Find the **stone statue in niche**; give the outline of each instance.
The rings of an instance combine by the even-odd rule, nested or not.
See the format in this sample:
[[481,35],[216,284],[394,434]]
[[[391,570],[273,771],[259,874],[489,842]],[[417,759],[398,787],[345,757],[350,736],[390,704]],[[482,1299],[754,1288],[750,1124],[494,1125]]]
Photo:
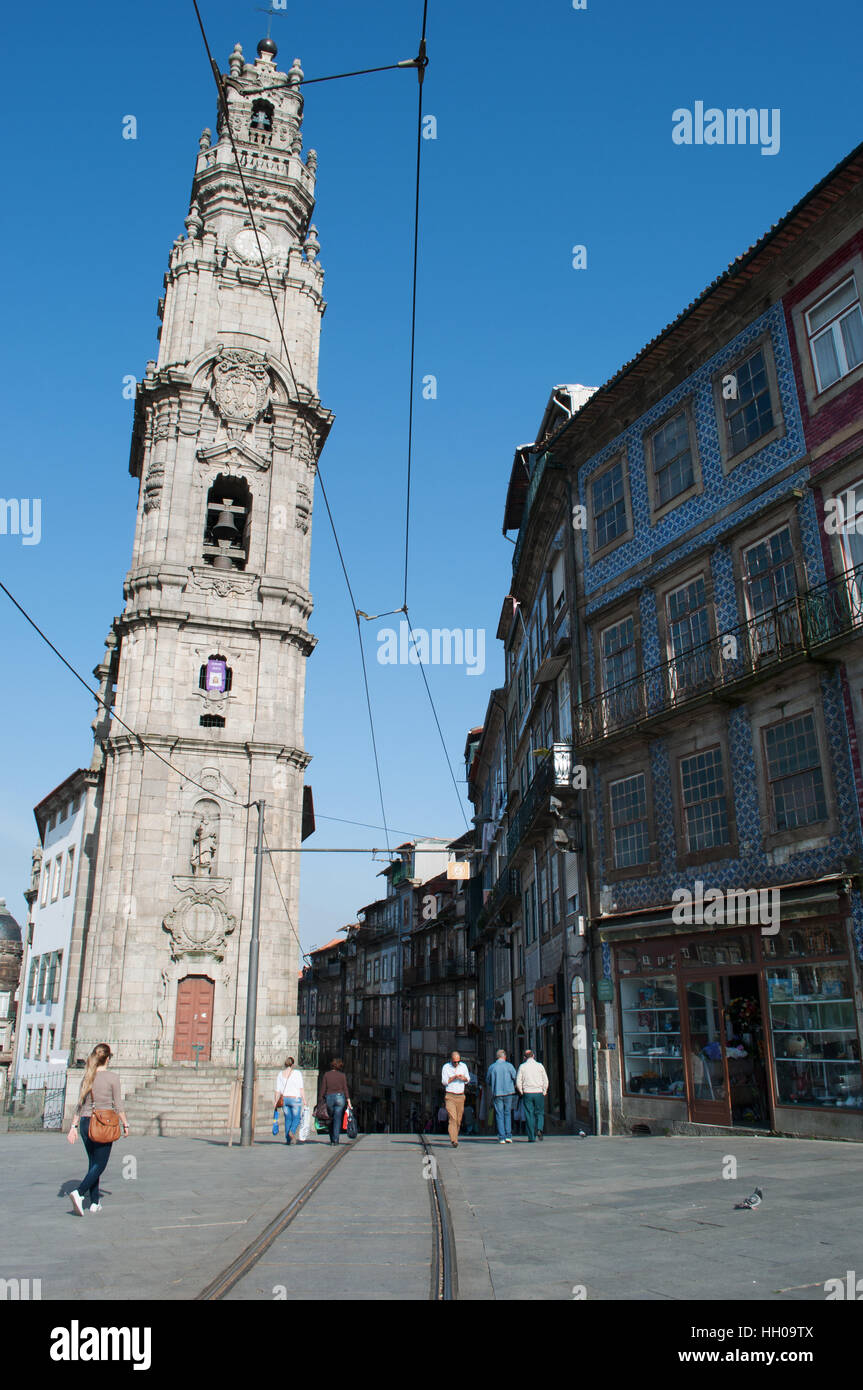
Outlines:
[[217,844],[217,835],[214,827],[205,815],[198,823],[194,832],[192,855],[190,861],[194,877],[210,876],[214,862]]

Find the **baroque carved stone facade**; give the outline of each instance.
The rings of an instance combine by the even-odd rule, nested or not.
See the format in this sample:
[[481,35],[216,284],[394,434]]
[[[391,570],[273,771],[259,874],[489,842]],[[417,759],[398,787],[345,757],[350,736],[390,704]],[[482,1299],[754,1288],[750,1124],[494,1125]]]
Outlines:
[[[304,664],[316,641],[308,631],[311,517],[316,461],[333,419],[316,395],[323,280],[313,216],[316,157],[302,154],[302,70],[278,72],[273,43],[262,42],[252,64],[234,49],[227,90],[234,147],[220,112],[217,144],[206,130],[199,143],[186,233],[173,243],[165,283],[158,362],[149,362],[137,392],[129,472],[139,480],[138,514],[123,613],[113,624],[107,659],[97,671],[105,693],[115,684],[117,720],[96,719],[97,768],[103,780],[89,858],[89,891],[76,936],[81,945],[69,977],[69,1030],[78,1059],[103,1038],[112,1042],[119,1065],[145,1060],[157,1042],[160,1062],[186,1057],[177,1008],[186,981],[204,980],[213,1000],[203,1055],[215,1061],[237,1060],[244,1028],[257,814],[247,804],[265,799],[269,844],[300,845],[306,753],[303,746]],[[296,1034],[297,946],[268,860],[263,871],[257,1049],[259,1061],[275,1061],[274,1040]],[[292,921],[297,924],[298,856],[281,855],[274,861]],[[190,779],[185,782],[141,744],[129,728]],[[257,224],[252,227],[237,167],[240,160]],[[282,313],[287,359],[266,277]]]

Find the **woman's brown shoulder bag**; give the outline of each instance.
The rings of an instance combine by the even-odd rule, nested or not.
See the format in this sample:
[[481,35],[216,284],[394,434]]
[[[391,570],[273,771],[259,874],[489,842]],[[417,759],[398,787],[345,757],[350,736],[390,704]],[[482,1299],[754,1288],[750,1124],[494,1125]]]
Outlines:
[[120,1138],[121,1128],[119,1116],[115,1111],[103,1109],[98,1110],[94,1108],[89,1122],[88,1137],[91,1142],[98,1143],[114,1143]]

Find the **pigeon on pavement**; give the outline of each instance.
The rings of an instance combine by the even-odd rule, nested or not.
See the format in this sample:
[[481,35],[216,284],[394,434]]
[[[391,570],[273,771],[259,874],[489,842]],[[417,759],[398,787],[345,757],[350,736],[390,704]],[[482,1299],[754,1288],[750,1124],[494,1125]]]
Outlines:
[[763,1192],[760,1188],[756,1187],[753,1193],[741,1202],[735,1204],[735,1210],[743,1209],[750,1210],[757,1208],[761,1203],[763,1199]]

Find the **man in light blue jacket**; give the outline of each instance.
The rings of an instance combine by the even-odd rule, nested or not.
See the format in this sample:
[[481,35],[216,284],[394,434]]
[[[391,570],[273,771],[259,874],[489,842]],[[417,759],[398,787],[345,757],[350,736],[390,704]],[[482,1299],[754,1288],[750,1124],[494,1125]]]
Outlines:
[[506,1060],[506,1052],[500,1048],[496,1054],[496,1060],[488,1069],[486,1080],[494,1106],[499,1143],[512,1143],[512,1113],[516,1095],[516,1072],[511,1063]]

